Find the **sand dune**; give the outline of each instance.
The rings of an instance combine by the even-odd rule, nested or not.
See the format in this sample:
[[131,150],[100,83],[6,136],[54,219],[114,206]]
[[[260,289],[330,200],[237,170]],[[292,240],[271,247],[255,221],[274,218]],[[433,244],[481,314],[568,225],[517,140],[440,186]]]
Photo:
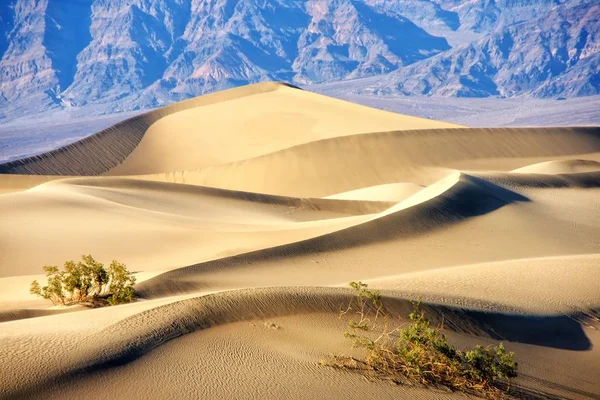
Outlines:
[[[338,321],[332,329],[331,318],[348,299],[350,294],[347,290],[283,287],[275,289],[261,289],[230,291],[183,300],[145,310],[129,316],[121,310],[122,319],[103,328],[96,327],[90,332],[70,332],[67,348],[73,349],[73,353],[64,353],[65,357],[54,358],[52,349],[45,349],[39,371],[28,370],[32,365],[31,358],[39,358],[40,354],[25,353],[11,354],[11,375],[4,368],[2,379],[12,391],[8,394],[26,396],[43,389],[46,397],[63,396],[87,390],[99,384],[88,378],[73,385],[64,384],[83,374],[97,379],[102,375],[102,385],[120,391],[125,383],[119,374],[101,372],[111,365],[128,365],[124,371],[128,375],[141,372],[135,362],[140,357],[151,365],[157,365],[146,354],[167,341],[197,331],[242,321],[247,324],[230,327],[230,334],[248,336],[248,330],[263,330],[262,336],[269,333],[263,322],[278,321],[283,331],[296,330],[296,334],[314,336],[318,333],[308,327],[315,324],[329,334],[327,340],[320,339],[321,346],[335,350],[344,347],[335,329],[343,329],[343,321]],[[559,335],[547,333],[547,329],[562,318],[571,322],[568,317],[549,316],[530,320],[526,317],[496,315],[496,320],[505,319],[514,324],[528,324],[538,343],[545,340],[544,349],[537,352],[547,357],[563,357],[579,350],[573,346],[589,348],[592,344],[576,324],[565,322],[567,329]],[[443,317],[447,326],[453,327],[449,331],[459,335],[462,342],[475,340],[489,342],[497,338],[502,324],[487,320],[476,313],[448,307],[432,305],[426,309],[433,321],[440,322]],[[311,349],[309,340],[292,349],[288,356],[297,359],[292,364],[292,370],[299,370],[302,380],[321,375],[316,366],[318,353]],[[235,394],[237,389],[221,387],[222,374],[207,374],[202,376],[204,384],[193,387],[192,392],[200,395]],[[276,342],[282,339],[272,335],[266,342],[254,345],[280,362],[285,350]],[[594,376],[588,372],[572,381],[562,378],[565,385],[560,392],[565,393],[576,384],[584,387],[578,391],[595,390],[595,383],[586,381]],[[342,382],[351,385],[343,389],[349,393],[371,392],[365,382],[342,376]],[[387,299],[391,310],[400,314],[409,312],[411,304],[396,296]],[[439,392],[428,393],[418,388],[398,391],[406,396],[440,396]],[[126,390],[151,392],[134,380]],[[228,357],[231,369],[243,369],[242,359],[232,360]],[[9,330],[3,339],[17,342],[26,340],[20,336],[16,337]],[[575,339],[571,347],[563,347],[560,342],[566,338]],[[181,351],[181,338],[171,347],[178,355]],[[57,317],[65,324],[76,315],[70,314]],[[104,338],[101,342],[85,340],[91,336]],[[507,332],[508,338],[517,339],[519,334]],[[257,391],[260,386],[250,386],[250,391]],[[522,337],[520,341],[527,344],[528,338]],[[385,394],[392,395],[393,391],[383,390]],[[599,364],[596,358],[591,368]],[[315,394],[320,393],[321,388],[315,388]],[[18,326],[25,321],[11,323]],[[598,335],[592,335],[593,340],[599,339]],[[206,337],[202,336],[195,339],[201,341]],[[160,392],[169,393],[164,387]],[[271,350],[269,344],[276,344]]]
[[[191,290],[213,283],[222,289],[238,285],[239,276],[249,275],[241,281],[243,285],[285,285],[296,284],[315,285],[324,283],[336,285],[344,284],[358,275],[365,279],[448,267],[526,258],[597,253],[600,226],[597,203],[599,187],[576,190],[560,188],[525,188],[521,193],[509,190],[478,177],[461,174],[455,174],[427,188],[408,199],[380,213],[370,216],[368,221],[312,239],[174,270],[140,284],[140,290],[147,298]],[[478,298],[465,293],[462,300],[471,302],[470,307],[478,307]],[[506,275],[509,283],[519,278],[518,270]],[[485,288],[487,280],[483,277],[475,283]],[[443,290],[441,285],[432,287],[432,291]],[[554,295],[558,299],[567,294],[561,292]],[[595,291],[593,280],[586,283]],[[374,263],[378,268],[369,268]],[[254,277],[253,272],[261,271]]]
[[[337,312],[348,297],[347,282],[361,280],[381,290],[402,324],[410,307],[408,299],[422,298],[427,315],[460,345],[503,342],[516,353],[522,372],[516,383],[522,398],[597,398],[600,393],[599,371],[600,259],[600,127],[475,129],[375,110],[274,83],[265,83],[203,96],[137,116],[69,146],[31,158],[0,165],[0,313],[0,398],[128,397],[133,398],[308,398],[465,398],[459,394],[418,387],[398,387],[317,366],[328,354],[350,352]],[[60,263],[90,253],[103,262],[123,260],[138,278],[136,303],[109,308],[53,307],[28,293],[29,283],[40,276],[42,265]]]
[[353,200],[381,201],[385,200],[394,202],[398,202],[405,199],[422,190],[424,186],[412,183],[393,183],[387,184],[366,187],[349,191],[338,193],[324,197],[330,199]]
[[95,175],[109,171],[113,175],[160,173],[197,168],[242,160],[296,145],[326,138],[395,129],[451,128],[457,125],[381,111],[304,91],[279,83],[262,83],[212,94],[181,102],[131,118],[94,135],[60,149],[37,156],[0,165],[0,173],[15,173],[61,175]]
[[[169,269],[187,265],[200,260],[207,260],[300,240],[343,228],[364,219],[363,215],[387,208],[391,203],[288,198],[183,185],[118,178],[76,178],[49,182],[24,192],[7,194],[0,197],[0,206],[6,214],[1,223],[7,229],[2,241],[1,276],[27,275],[38,272],[44,263],[55,264],[89,252],[105,259],[118,258],[127,262],[134,270]],[[40,252],[27,252],[33,246]]]
[[591,160],[562,160],[558,161],[549,161],[527,166],[514,170],[514,172],[525,173],[559,174],[571,173],[595,172],[600,171],[600,162]]
[[568,158],[579,155],[600,159],[600,130],[596,128],[506,128],[478,129],[456,129],[383,132],[349,136],[313,142],[252,159],[193,171],[183,171],[143,176],[138,178],[292,196],[320,197],[371,186],[401,182],[428,185],[447,175],[448,169],[509,171],[521,166],[562,157]]

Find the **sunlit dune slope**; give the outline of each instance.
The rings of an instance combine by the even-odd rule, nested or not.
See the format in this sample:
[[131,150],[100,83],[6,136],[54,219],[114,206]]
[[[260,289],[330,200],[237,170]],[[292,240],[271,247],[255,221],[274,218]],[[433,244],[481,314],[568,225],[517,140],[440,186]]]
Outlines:
[[143,174],[195,169],[248,159],[298,145],[324,139],[363,133],[400,129],[404,130],[459,127],[457,125],[387,112],[358,105],[282,85],[270,86],[271,90],[248,94],[235,99],[196,107],[174,113],[159,120],[150,127],[137,147],[122,164],[109,171],[110,175]]

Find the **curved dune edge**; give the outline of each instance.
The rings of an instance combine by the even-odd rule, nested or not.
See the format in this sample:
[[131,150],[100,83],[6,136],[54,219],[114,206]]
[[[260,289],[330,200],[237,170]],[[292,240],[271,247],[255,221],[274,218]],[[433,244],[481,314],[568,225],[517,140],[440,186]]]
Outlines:
[[[194,224],[198,217],[207,218],[193,213],[196,202],[220,201],[234,201],[238,209],[249,205],[258,206],[293,208],[296,214],[294,226],[298,228],[309,228],[310,218],[322,218],[313,224],[337,224],[330,227],[304,233],[300,236],[290,236],[285,242],[268,242],[246,252],[233,242],[239,255],[231,254],[227,257],[210,257],[201,264],[202,268],[229,262],[233,267],[244,260],[272,260],[294,254],[298,255],[340,250],[393,240],[415,238],[427,233],[450,227],[462,221],[487,214],[514,202],[528,202],[527,198],[479,178],[465,174],[454,173],[399,203],[343,200],[311,199],[300,199],[193,186],[119,178],[72,178],[50,182],[37,187],[31,192],[38,194],[69,194],[69,202],[76,200],[86,207],[103,207],[120,212],[124,212],[130,217],[132,212],[140,213],[142,218],[158,218],[174,223]],[[145,297],[161,297],[180,292],[189,292],[195,284],[172,283],[172,279],[180,280],[189,271],[193,276],[198,264],[183,267],[208,256],[195,252],[196,256],[184,258],[179,261],[169,258],[171,264],[180,262],[183,268],[171,267],[172,271],[139,283],[139,291]],[[260,225],[254,229],[265,230],[282,229],[284,220],[266,220],[267,214],[260,214]],[[24,302],[32,299],[26,292],[28,282],[22,280],[23,293],[21,297]],[[352,216],[361,217],[341,223],[332,217]],[[256,214],[253,210],[247,223],[256,224]],[[91,228],[85,227],[80,236],[92,234]],[[5,299],[15,303],[16,293],[12,293]],[[81,252],[89,252],[90,246],[81,246]],[[30,243],[34,243],[30,232],[26,230]],[[243,223],[239,215],[233,223]],[[43,204],[48,204],[49,198],[42,197]],[[31,206],[27,206],[27,214],[32,214]],[[143,242],[143,249],[147,248],[149,242]],[[133,264],[134,270],[144,266]],[[328,212],[337,213],[329,217]],[[299,213],[307,214],[303,219]],[[71,239],[70,246],[76,243]],[[109,255],[115,257],[114,251]],[[149,268],[146,262],[145,271]]]
[[[125,218],[132,218],[134,211],[141,219],[182,224],[191,228],[205,229],[206,214],[197,214],[195,207],[197,201],[220,201],[221,211],[233,210],[235,203],[239,209],[246,207],[266,206],[265,211],[277,206],[284,210],[292,208],[295,213],[308,212],[316,218],[324,212],[336,212],[333,216],[323,215],[312,223],[316,229],[270,242],[271,246],[258,244],[247,249],[233,249],[239,254],[264,249],[268,252],[285,249],[277,245],[290,245],[286,250],[301,252],[351,247],[370,242],[414,235],[440,228],[473,216],[484,214],[513,201],[526,201],[526,198],[478,178],[458,173],[454,174],[420,191],[400,203],[325,199],[301,199],[184,185],[119,178],[75,178],[48,182],[33,189],[31,194],[42,195],[41,199],[46,205],[49,201],[47,195],[58,194],[72,205],[77,200],[79,207],[94,208],[102,207],[112,212],[127,213]],[[257,217],[262,219],[257,229],[264,231],[270,225],[288,229],[310,228],[310,220],[284,225],[277,212],[266,214],[262,211],[249,208],[247,223],[244,219],[227,222],[232,229],[238,223],[257,224]],[[97,222],[98,229],[107,229],[111,224],[106,219]],[[91,228],[75,224],[71,229],[83,229],[89,236]],[[477,196],[480,205],[465,207]],[[10,203],[20,211],[20,203],[11,199]],[[236,202],[223,209],[224,200]],[[266,219],[269,214],[278,218],[270,222]],[[355,219],[345,221],[338,217],[351,217]],[[127,221],[122,216],[119,221]]]
[[[33,378],[25,372],[32,366],[21,360],[3,359],[1,369],[4,395],[14,397],[25,397],[48,387],[81,375],[131,362],[166,342],[191,332],[237,321],[257,320],[281,316],[306,314],[319,312],[332,313],[332,319],[349,300],[352,294],[346,289],[298,287],[281,287],[277,288],[260,288],[223,292],[184,300],[151,309],[132,316],[92,334],[92,337],[81,336],[74,355],[67,358],[65,364],[53,370],[40,369],[37,376]],[[574,332],[579,332],[578,342],[585,347],[589,347],[589,340],[585,345],[585,337],[579,324],[572,318],[584,318],[580,315],[543,317],[530,318],[526,316],[494,315],[432,304],[428,304],[423,307],[434,323],[440,323],[443,318],[446,329],[497,339],[527,342],[535,338],[535,343],[545,346],[559,345],[560,341],[554,332],[548,333],[548,327],[563,324],[563,333],[573,337]],[[401,295],[396,294],[385,299],[390,310],[399,315],[406,315],[413,306]],[[503,330],[504,336],[496,331],[503,326],[513,328]],[[564,330],[564,324],[568,324],[570,329]],[[501,323],[493,323],[502,319]]]
[[[461,222],[489,214],[507,205],[531,202],[527,197],[504,188],[521,187],[514,182],[525,176],[508,173],[491,175],[494,180],[456,172],[398,203],[382,202],[292,198],[176,184],[120,178],[71,178],[47,183],[34,189],[32,193],[53,193],[58,190],[61,195],[73,193],[73,199],[92,200],[91,206],[117,206],[129,215],[133,212],[145,212],[140,216],[166,219],[172,223],[192,224],[197,218],[187,210],[188,204],[194,206],[198,201],[223,200],[239,202],[238,208],[247,205],[258,205],[292,207],[296,211],[317,216],[324,212],[336,212],[338,216],[349,215],[362,217],[326,231],[310,233],[298,240],[290,236],[288,243],[263,245],[249,251],[237,250],[240,255],[230,254],[219,257],[210,257],[205,261],[188,257],[169,271],[139,284],[140,293],[147,297],[161,297],[182,292],[188,292],[195,288],[195,272],[218,265],[227,268],[248,262],[260,262],[290,256],[340,250],[359,247],[374,243],[385,243],[390,241],[415,239],[432,232],[450,228]],[[600,187],[600,173],[566,175],[560,178],[537,175],[527,176],[527,183],[534,182],[533,186],[537,188],[554,187],[546,181],[559,179],[560,187],[570,184],[574,187],[580,187],[577,179],[585,177],[586,187]],[[280,229],[282,221],[269,221],[263,215],[260,229]],[[31,299],[25,291],[27,285],[23,284],[23,300]],[[327,223],[329,215],[322,215],[322,223]],[[84,246],[80,252],[89,252],[89,246]],[[305,221],[295,227],[308,226]],[[176,196],[185,196],[175,202]],[[135,271],[141,267],[133,264]],[[90,234],[90,228],[86,228],[86,234]],[[190,272],[190,279],[184,278]],[[144,241],[144,249],[149,244]],[[177,262],[171,258],[171,264]]]
[[[26,275],[39,273],[40,266],[49,263],[57,264],[90,253],[105,263],[114,258],[125,261],[133,270],[167,269],[300,240],[336,230],[368,219],[371,214],[381,212],[397,203],[391,202],[339,200],[329,199],[293,198],[177,184],[122,178],[71,178],[45,183],[29,190],[0,197],[0,206],[7,215],[0,223],[6,230],[4,260],[0,276]],[[176,255],[170,252],[148,254],[147,247],[170,248],[168,244],[179,249]],[[33,246],[46,251],[32,252],[26,251]],[[37,230],[32,232],[29,224],[36,224]]]
[[360,200],[329,198],[304,198],[266,194],[255,192],[247,192],[203,186],[144,180],[126,177],[103,177],[99,179],[86,177],[71,177],[63,179],[48,181],[36,186],[35,191],[46,188],[72,190],[82,189],[87,195],[94,196],[110,201],[122,190],[136,190],[142,192],[154,193],[167,192],[171,194],[178,194],[201,195],[218,198],[246,201],[247,202],[263,204],[282,205],[299,209],[305,209],[319,211],[334,211],[350,215],[360,215],[380,212],[389,208],[397,203],[396,201],[375,199],[368,201]]
[[[596,220],[587,203],[594,195],[594,188],[600,187],[600,173],[574,174],[558,178],[559,185],[545,185],[546,176],[536,174],[526,177],[528,185],[517,185],[510,178],[519,179],[524,177],[510,173],[494,174],[495,180],[504,179],[501,185],[493,180],[487,182],[487,174],[473,175],[456,173],[414,195],[410,198],[356,225],[307,240],[189,266],[165,272],[138,285],[139,292],[143,297],[152,298],[192,292],[202,287],[204,281],[214,275],[243,274],[254,270],[271,275],[279,273],[278,264],[285,261],[286,265],[301,265],[319,273],[328,272],[313,266],[314,260],[325,262],[324,268],[341,268],[353,259],[342,257],[343,249],[356,254],[366,251],[373,256],[378,254],[377,250],[368,250],[374,245],[383,252],[397,247],[404,250],[420,240],[436,233],[446,242],[451,243],[452,232],[458,232],[459,237],[475,227],[475,237],[491,229],[500,231],[496,238],[517,233],[515,241],[529,240],[528,245],[518,251],[509,244],[483,242],[484,244],[505,247],[504,255],[496,262],[497,258],[459,258],[407,270],[419,272],[426,276],[432,268],[443,272],[445,267],[452,266],[468,270],[473,268],[469,264],[485,265],[493,273],[493,266],[517,265],[508,269],[508,274],[494,274],[500,280],[499,287],[507,287],[503,295],[510,292],[510,285],[518,281],[519,271],[518,265],[539,260],[541,266],[535,268],[543,279],[543,263],[549,260],[563,259],[568,267],[561,269],[568,286],[569,262],[577,263],[580,257],[594,257],[600,248],[593,241],[583,240],[581,224],[591,225],[587,233],[597,234],[599,228],[592,228]],[[564,191],[561,195],[576,199],[573,204],[581,205],[586,216],[573,226],[565,225],[561,212],[575,213],[575,207],[566,204],[564,210],[555,208],[553,201],[548,212],[560,214],[547,226],[531,224],[539,219],[550,220],[536,202],[544,203],[558,195],[553,189],[570,187],[577,192]],[[526,308],[538,312],[555,312],[590,307],[573,301],[562,301],[560,296],[549,302],[541,296],[528,302]],[[540,241],[530,240],[530,235],[543,236],[546,229],[563,232],[556,237],[542,237]],[[516,232],[504,233],[503,224],[519,221],[524,224],[522,228],[516,225]],[[518,307],[518,300],[503,303],[503,311]],[[426,242],[425,252],[435,248],[436,242]],[[564,245],[564,237],[572,238],[573,247]],[[373,261],[367,256],[367,263],[386,261],[379,256]],[[365,279],[373,274],[354,272]],[[476,280],[483,288],[487,283],[487,279]],[[520,193],[506,188],[526,189]],[[483,219],[488,222],[466,225]],[[399,268],[395,274],[408,272]],[[592,265],[587,272],[596,273]],[[533,278],[532,285],[542,283]],[[547,295],[552,294],[552,287],[548,287]],[[583,177],[585,185],[576,180]],[[542,180],[531,185],[533,179]],[[385,276],[394,272],[381,272]],[[421,285],[426,293],[428,287]],[[495,216],[498,211],[504,216]]]
[[[531,202],[527,196],[505,188],[589,188],[600,187],[600,172],[554,175],[498,173],[474,175],[455,173],[423,189],[399,203],[385,202],[320,199],[302,199],[167,183],[121,178],[72,178],[50,182],[35,188],[32,193],[53,193],[68,194],[69,201],[81,199],[86,207],[116,207],[130,217],[133,210],[145,219],[152,218],[186,225],[197,224],[197,217],[185,208],[207,199],[239,201],[243,204],[275,206],[293,208],[294,212],[311,213],[319,218],[315,224],[334,223],[338,225],[290,237],[284,241],[259,244],[255,247],[239,248],[216,255],[188,256],[170,268],[175,270],[155,278],[153,282],[178,276],[177,268],[187,271],[195,270],[199,262],[209,266],[211,260],[238,260],[274,259],[285,256],[333,251],[393,240],[417,238],[425,234],[449,228],[460,222],[489,214],[507,205]],[[269,222],[261,216],[259,230],[281,229],[281,221]],[[308,228],[311,224],[295,217],[295,228]],[[334,217],[359,216],[356,220],[338,223]],[[160,289],[152,294],[162,296],[171,294]],[[94,232],[85,226],[80,236]],[[251,222],[256,225],[257,214],[253,212]],[[90,252],[90,246],[84,246],[80,252]],[[190,196],[179,201],[174,195]],[[142,283],[143,294],[150,284]],[[10,200],[11,204],[19,205],[21,201]],[[317,215],[334,211],[335,215]],[[179,289],[175,286],[167,286],[168,290]],[[43,198],[43,204],[48,205],[48,198]],[[141,267],[134,264],[136,270]]]
[[[383,242],[404,238],[410,238],[446,228],[465,220],[490,213],[500,208],[515,202],[528,202],[528,198],[477,177],[459,173],[455,173],[424,189],[403,201],[379,213],[368,216],[364,220],[333,232],[296,242],[255,251],[213,261],[168,271],[138,285],[138,291],[143,297],[159,297],[188,291],[195,286],[189,282],[190,286],[186,287],[186,274],[209,268],[221,268],[268,259],[278,259],[286,256],[334,251],[366,245],[370,243]],[[182,277],[184,282],[176,283]]]

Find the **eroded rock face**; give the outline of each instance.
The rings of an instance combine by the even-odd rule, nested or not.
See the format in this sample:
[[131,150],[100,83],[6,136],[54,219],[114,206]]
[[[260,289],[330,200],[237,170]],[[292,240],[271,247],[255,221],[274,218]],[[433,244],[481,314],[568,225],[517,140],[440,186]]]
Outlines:
[[215,90],[266,80],[283,80],[301,84],[309,84],[371,77],[368,83],[353,87],[355,91],[452,96],[515,96],[524,94],[543,97],[566,97],[599,93],[598,52],[599,7],[592,1],[570,0],[480,0],[465,2],[454,0],[166,0],[83,0],[72,2],[57,0],[6,0],[0,6],[0,119],[36,113],[53,108],[65,108],[89,105],[99,113],[152,107]]

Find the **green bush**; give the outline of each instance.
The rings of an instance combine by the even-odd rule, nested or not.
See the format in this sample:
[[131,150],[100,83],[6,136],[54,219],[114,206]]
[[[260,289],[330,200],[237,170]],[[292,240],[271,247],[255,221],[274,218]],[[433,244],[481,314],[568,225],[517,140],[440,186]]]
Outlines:
[[63,269],[59,270],[58,266],[43,266],[47,279],[47,286],[41,286],[35,279],[31,284],[29,292],[51,301],[55,305],[67,305],[76,304],[99,305],[109,304],[113,305],[130,302],[135,298],[134,284],[136,280],[127,269],[125,265],[116,261],[112,261],[107,271],[102,263],[98,262],[90,255],[83,255],[80,262],[69,261],[65,262]]
[[109,304],[114,305],[131,302],[134,299],[135,295],[134,285],[136,280],[127,269],[125,265],[116,261],[112,261],[109,267],[108,273],[109,279],[109,291],[111,294],[108,298]]
[[350,286],[355,290],[356,296],[342,314],[355,313],[358,318],[350,321],[344,336],[352,340],[353,347],[365,350],[365,355],[363,359],[348,357],[336,357],[330,362],[324,363],[333,367],[371,372],[380,377],[390,379],[397,383],[416,383],[426,385],[441,385],[452,389],[481,394],[492,397],[501,393],[501,387],[510,389],[510,379],[516,377],[518,364],[514,360],[514,352],[507,353],[502,343],[497,346],[484,346],[477,345],[474,349],[463,351],[451,345],[439,328],[432,328],[420,307],[420,302],[413,302],[414,308],[409,316],[411,323],[406,327],[390,327],[388,314],[382,302],[380,293],[368,289],[367,285],[361,282],[351,282]]

